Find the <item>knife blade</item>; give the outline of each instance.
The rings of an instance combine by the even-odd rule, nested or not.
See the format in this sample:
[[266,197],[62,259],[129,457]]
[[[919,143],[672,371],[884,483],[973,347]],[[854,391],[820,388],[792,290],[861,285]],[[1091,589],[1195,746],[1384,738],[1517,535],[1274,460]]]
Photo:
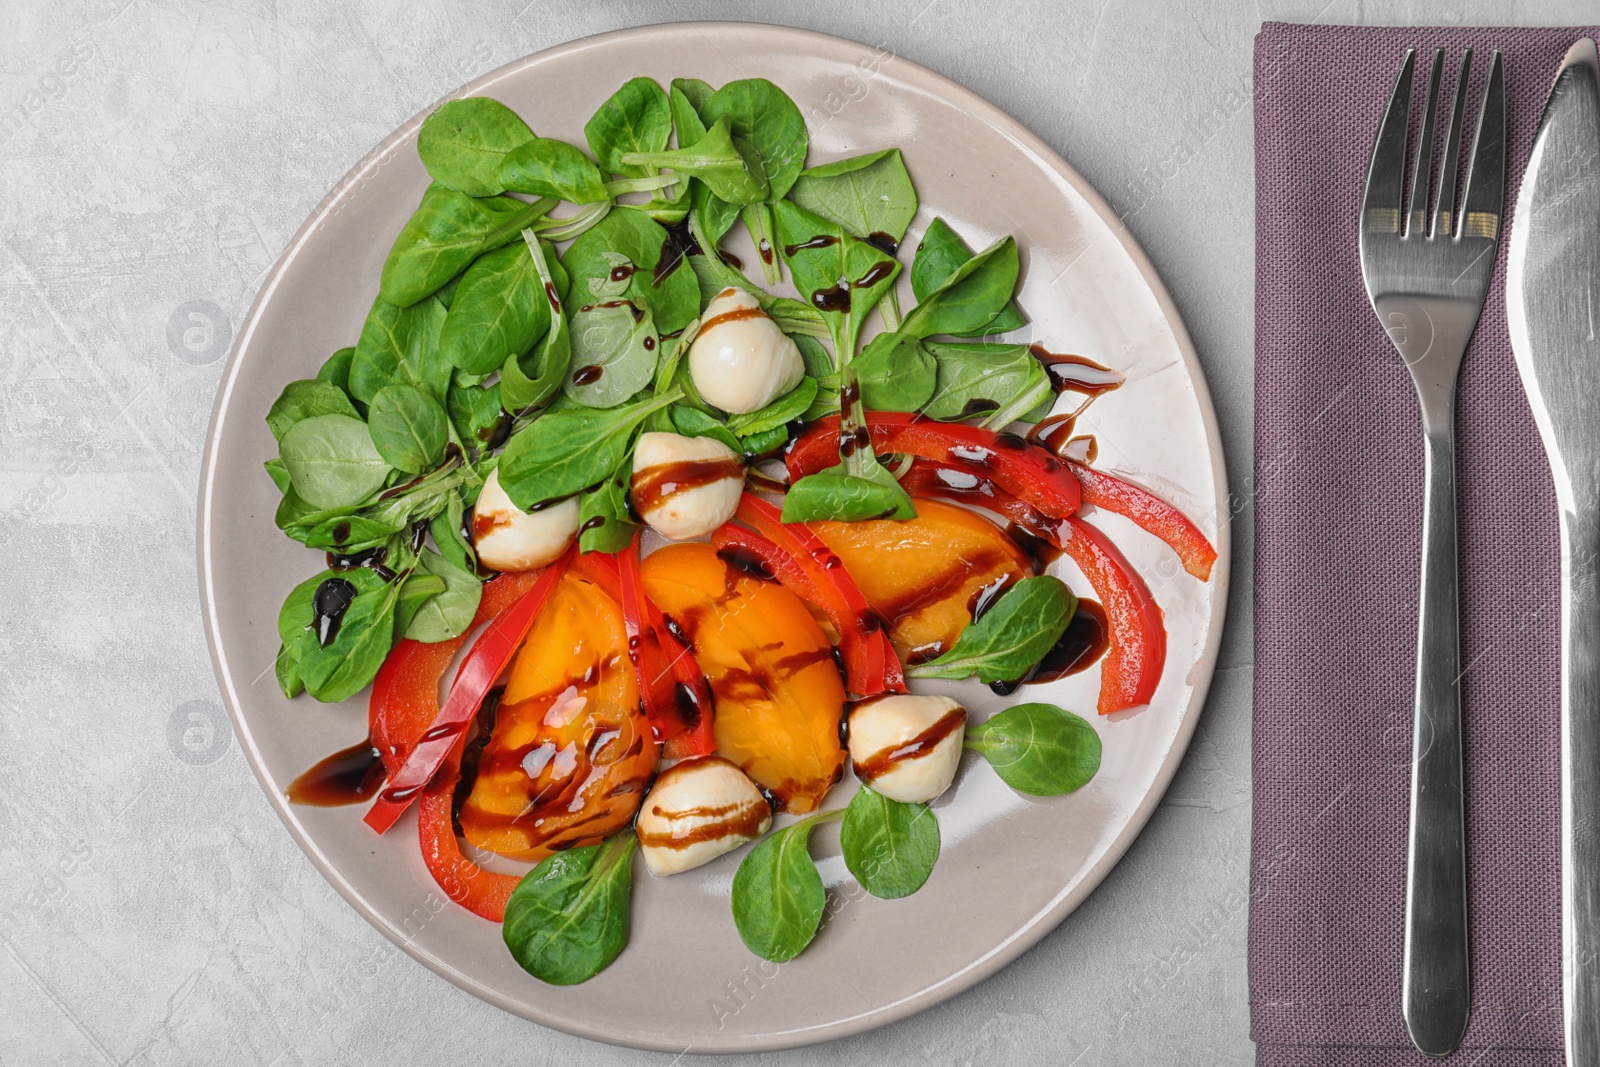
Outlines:
[[1600,1067],[1600,551],[1600,320],[1600,58],[1593,40],[1585,38],[1574,44],[1563,59],[1541,119],[1512,220],[1507,279],[1507,310],[1514,355],[1550,461],[1560,513],[1562,626],[1561,637],[1561,826],[1564,1029],[1569,1066]]

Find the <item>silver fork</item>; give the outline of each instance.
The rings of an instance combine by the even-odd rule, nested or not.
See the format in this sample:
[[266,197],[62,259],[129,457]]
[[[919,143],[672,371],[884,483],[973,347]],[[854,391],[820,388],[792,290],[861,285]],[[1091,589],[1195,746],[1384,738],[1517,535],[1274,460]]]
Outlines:
[[1503,204],[1505,137],[1503,76],[1500,52],[1494,51],[1458,212],[1456,204],[1457,169],[1471,50],[1462,55],[1435,196],[1429,197],[1443,49],[1434,50],[1408,200],[1402,215],[1415,50],[1407,50],[1374,146],[1360,217],[1360,254],[1363,277],[1374,311],[1412,375],[1422,412],[1426,473],[1408,855],[1403,994],[1403,1011],[1411,1041],[1424,1053],[1440,1057],[1456,1049],[1467,1027],[1470,1005],[1463,801],[1454,449],[1455,392],[1460,363],[1481,312],[1494,265]]

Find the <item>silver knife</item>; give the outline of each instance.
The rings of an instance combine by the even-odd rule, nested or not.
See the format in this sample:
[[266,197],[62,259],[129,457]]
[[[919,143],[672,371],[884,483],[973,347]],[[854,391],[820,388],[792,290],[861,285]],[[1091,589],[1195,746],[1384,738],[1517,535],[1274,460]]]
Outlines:
[[1507,279],[1507,309],[1513,350],[1550,461],[1560,513],[1562,584],[1561,678],[1563,994],[1567,1063],[1576,1067],[1600,1067],[1600,572],[1600,294],[1600,60],[1593,40],[1579,40],[1565,55],[1539,125],[1513,217]]

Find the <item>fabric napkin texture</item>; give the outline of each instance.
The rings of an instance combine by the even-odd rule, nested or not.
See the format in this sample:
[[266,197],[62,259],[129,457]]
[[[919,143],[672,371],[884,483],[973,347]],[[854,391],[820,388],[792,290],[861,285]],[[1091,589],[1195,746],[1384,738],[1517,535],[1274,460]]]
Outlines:
[[1379,1067],[1434,1063],[1409,1044],[1401,1011],[1403,915],[1423,488],[1422,428],[1410,378],[1369,307],[1360,272],[1356,218],[1373,141],[1406,46],[1420,49],[1414,97],[1420,107],[1432,47],[1446,48],[1444,100],[1449,101],[1462,48],[1474,48],[1468,115],[1473,124],[1492,49],[1504,52],[1509,141],[1505,214],[1496,273],[1458,384],[1457,455],[1467,833],[1473,1014],[1463,1045],[1445,1064],[1553,1067],[1562,1063],[1559,874],[1559,565],[1556,509],[1549,468],[1514,364],[1506,322],[1504,273],[1510,217],[1539,117],[1563,52],[1595,29],[1369,28],[1266,24],[1256,41],[1257,354],[1255,471],[1246,493],[1256,506],[1254,792],[1249,969],[1252,1033],[1262,1067]]

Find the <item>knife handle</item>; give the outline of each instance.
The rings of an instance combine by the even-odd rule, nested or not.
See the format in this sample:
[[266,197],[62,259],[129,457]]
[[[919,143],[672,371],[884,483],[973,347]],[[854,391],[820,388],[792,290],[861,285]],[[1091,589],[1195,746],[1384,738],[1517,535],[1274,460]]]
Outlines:
[[1600,1067],[1600,592],[1596,561],[1600,559],[1600,509],[1592,504],[1562,513],[1563,624],[1562,629],[1562,868],[1563,984],[1567,1063],[1573,1067]]
[[1411,791],[1404,954],[1403,1011],[1409,1035],[1419,1050],[1436,1057],[1454,1051],[1466,1030],[1470,1009],[1460,694],[1460,664],[1453,400],[1447,397],[1440,403],[1424,405],[1426,481]]

